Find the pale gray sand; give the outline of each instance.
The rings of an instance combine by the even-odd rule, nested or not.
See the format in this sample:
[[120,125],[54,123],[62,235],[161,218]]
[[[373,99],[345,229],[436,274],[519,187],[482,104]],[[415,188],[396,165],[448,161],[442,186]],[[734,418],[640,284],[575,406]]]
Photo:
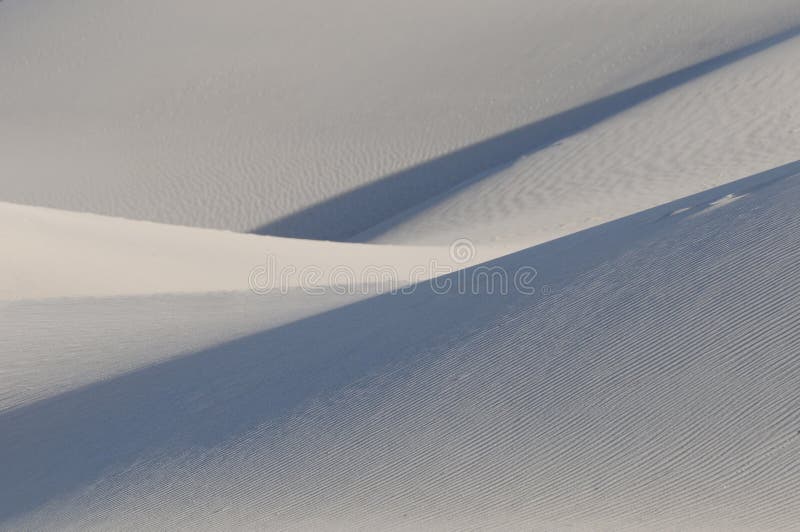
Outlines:
[[0,3],[0,509],[0,529],[607,529],[792,529],[800,520],[799,334],[800,100],[797,95],[800,12],[796,1],[524,0],[280,2],[6,0]]

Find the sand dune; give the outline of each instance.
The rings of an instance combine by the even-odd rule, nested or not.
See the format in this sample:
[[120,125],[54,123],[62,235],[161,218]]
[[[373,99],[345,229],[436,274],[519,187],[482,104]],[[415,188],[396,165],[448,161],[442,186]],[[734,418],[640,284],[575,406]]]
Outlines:
[[[615,100],[598,102],[599,109],[580,109],[573,118],[577,125],[589,123],[586,117],[597,113],[606,118],[581,131],[569,131],[568,137],[553,132],[565,117],[547,125],[541,135],[559,140],[516,160],[512,165],[479,176],[359,235],[358,240],[387,243],[442,243],[466,233],[479,244],[492,245],[501,242],[523,247],[562,236],[697,192],[798,160],[800,141],[800,70],[791,67],[800,50],[800,34],[794,31],[766,41],[645,85],[640,92],[624,92]],[[621,106],[626,111],[612,114],[606,109]]]
[[[206,349],[6,411],[0,417],[0,451],[7,460],[2,493],[5,523],[12,527],[266,527],[270,528],[397,527],[671,528],[675,527],[780,528],[797,522],[799,418],[793,408],[799,376],[796,360],[798,229],[794,214],[800,186],[796,170],[779,170],[493,261],[506,272],[534,264],[551,290],[537,295],[477,293],[437,295],[430,284],[407,296],[381,296]],[[63,344],[56,335],[51,349]]]
[[[153,223],[5,203],[0,203],[0,239],[14,251],[0,265],[0,300],[82,297],[235,291],[279,292],[283,289],[324,289],[341,280],[349,291],[357,291],[362,284],[377,283],[384,271],[400,285],[427,280],[438,271],[453,271],[506,253],[510,248],[485,246],[466,257],[453,256],[449,246],[400,246],[314,241],[253,235]],[[275,277],[286,274],[270,283],[251,274],[264,276],[268,267]],[[387,282],[386,289],[394,288]]]
[[[306,0],[291,2],[183,0],[131,2],[5,0],[0,8],[0,77],[4,80],[0,105],[0,200],[155,221],[307,238],[344,239],[482,172],[487,156],[468,158],[453,166],[404,172],[432,159],[799,26],[796,0],[657,1],[499,0],[489,9],[481,0],[345,1]],[[339,203],[334,217],[316,210],[297,218],[296,213],[371,184],[367,199],[357,194]]]
[[800,12],[796,0],[651,0],[343,1],[0,1],[0,431],[0,530],[173,529],[792,530],[800,520],[799,328],[800,284],[800,99],[797,95]]

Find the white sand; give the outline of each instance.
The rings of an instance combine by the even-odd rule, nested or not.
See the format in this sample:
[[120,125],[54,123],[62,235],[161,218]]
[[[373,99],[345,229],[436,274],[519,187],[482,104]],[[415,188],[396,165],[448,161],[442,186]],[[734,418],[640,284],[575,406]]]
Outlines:
[[[422,205],[366,231],[359,239],[385,243],[445,243],[466,233],[477,243],[486,245],[515,244],[521,248],[559,237],[694,193],[798,160],[800,129],[800,70],[794,66],[800,54],[800,38],[792,38],[748,57],[722,65],[718,69],[695,78],[544,149],[528,154],[507,167],[475,178],[461,188],[440,194]],[[662,82],[659,87],[671,86]]]
[[[411,281],[424,281],[441,271],[453,271],[505,253],[509,248],[484,246],[463,260],[450,252],[450,246],[397,246],[315,241],[253,235],[144,222],[6,203],[0,203],[0,239],[11,251],[0,266],[0,300],[11,300],[68,297],[136,295],[233,291],[279,292],[283,289],[302,288],[309,292],[341,282],[351,291],[360,290],[361,285],[381,281],[376,275],[386,272],[386,290],[394,288],[388,281],[395,279],[398,287]],[[272,283],[263,278],[267,268],[284,277]]]
[[[795,0],[678,0],[464,1],[134,2],[0,1],[0,469],[0,529],[306,529],[742,530],[791,529],[800,521],[800,362],[798,267],[800,263],[800,96],[800,8]],[[295,272],[267,295],[252,292],[268,256],[277,272]],[[388,272],[407,293],[388,293],[379,276]],[[509,281],[508,293],[489,293],[493,274]],[[352,275],[348,293],[340,292],[343,271]],[[534,272],[521,287],[516,275]],[[316,270],[313,281],[296,272]]]
[[[395,183],[382,178],[440,156],[786,30],[800,24],[796,0],[610,0],[495,0],[489,7],[484,0],[384,0],[214,1],[210,0],[126,1],[76,0],[72,2],[4,0],[0,17],[0,161],[0,200],[178,224],[248,231],[266,226],[275,234],[315,238],[348,237],[478,174],[493,154],[480,151],[443,168],[424,169]],[[270,223],[343,193],[381,182],[363,196],[345,197],[332,213],[315,211],[270,227]]]

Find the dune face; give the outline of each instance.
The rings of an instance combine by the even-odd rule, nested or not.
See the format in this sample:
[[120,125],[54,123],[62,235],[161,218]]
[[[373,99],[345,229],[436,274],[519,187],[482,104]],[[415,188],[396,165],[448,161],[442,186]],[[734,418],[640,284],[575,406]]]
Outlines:
[[[798,415],[794,408],[800,373],[796,360],[798,229],[794,210],[800,194],[799,168],[786,168],[492,261],[491,265],[509,273],[533,264],[542,272],[538,294],[437,293],[429,283],[408,296],[384,295],[252,334],[7,410],[0,417],[0,447],[7,462],[3,482],[4,522],[15,527],[202,527],[333,528],[337,527],[658,528],[691,527],[755,528],[791,526],[798,518]],[[39,302],[21,314],[25,322],[50,330],[61,320],[53,303]],[[49,386],[38,375],[12,371],[12,381],[25,389]],[[74,329],[69,327],[41,343],[43,352],[58,352]],[[140,302],[105,303],[124,324]],[[86,356],[104,336],[87,332],[74,357]],[[148,341],[127,351],[109,350],[134,359],[160,345]],[[98,303],[69,303],[74,314],[96,312]],[[231,300],[200,301],[189,308],[234,304]],[[8,349],[23,354],[24,336]]]
[[[482,0],[347,1],[303,0],[292,3],[267,1],[71,2],[5,0],[0,19],[0,76],[3,80],[0,119],[1,200],[161,222],[318,239],[345,239],[482,173],[506,164],[560,138],[534,134],[512,149],[481,150],[438,168],[417,167],[434,159],[796,27],[800,22],[795,0],[656,1],[502,0],[488,8]],[[308,210],[332,198],[372,186],[364,193],[347,197],[328,210]]]
[[797,409],[800,297],[800,190],[799,7],[795,0],[736,1],[569,0],[429,1],[131,2],[0,1],[0,525],[0,530],[123,529],[746,530],[793,529],[800,520],[800,413]]
[[[521,248],[565,235],[664,203],[664,199],[681,197],[796,161],[800,142],[800,92],[800,71],[790,66],[800,51],[800,43],[794,30],[687,68],[616,94],[517,134],[518,138],[528,135],[554,136],[559,141],[528,153],[504,168],[475,177],[463,186],[436,196],[420,206],[377,225],[356,237],[360,240],[384,243],[445,243],[459,237],[467,224],[472,238],[485,245],[514,244]],[[568,135],[554,133],[563,122]]]

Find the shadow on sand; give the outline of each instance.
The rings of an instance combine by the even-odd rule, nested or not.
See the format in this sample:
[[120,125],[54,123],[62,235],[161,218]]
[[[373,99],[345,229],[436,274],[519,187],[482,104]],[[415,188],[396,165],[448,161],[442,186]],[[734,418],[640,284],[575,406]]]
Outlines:
[[517,159],[560,141],[672,89],[799,35],[800,27],[792,29],[655,79],[463,148],[388,176],[266,224],[252,231],[257,234],[324,240],[358,240],[359,234],[465,182],[490,175],[491,171],[509,164]]
[[[470,328],[501,316],[511,297],[526,297],[520,308],[546,303],[544,296],[475,294],[435,294],[428,281],[411,295],[382,295],[93,384],[5,412],[0,417],[0,525],[114,472],[125,471],[143,461],[183,456],[190,449],[209,449],[234,442],[258,427],[277,425],[311,401],[323,399],[365,377],[384,374],[385,368],[412,367],[423,357],[429,360],[438,355],[397,348],[408,345],[410,333],[417,344],[447,331],[450,337],[467,337]],[[543,283],[564,281],[624,252],[638,239],[652,234],[653,226],[679,210],[701,209],[724,196],[750,194],[800,174],[800,161],[494,260],[490,264],[510,271],[522,265],[536,265]],[[97,300],[98,312],[103,312],[103,300]]]

